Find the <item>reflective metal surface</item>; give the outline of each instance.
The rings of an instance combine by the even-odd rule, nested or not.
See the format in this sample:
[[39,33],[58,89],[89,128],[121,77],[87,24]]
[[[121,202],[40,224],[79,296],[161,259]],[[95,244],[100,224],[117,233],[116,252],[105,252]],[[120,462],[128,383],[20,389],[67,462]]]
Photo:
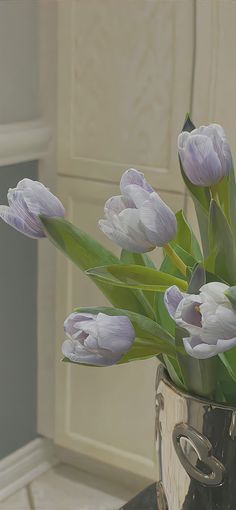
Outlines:
[[157,509],[162,510],[236,510],[236,409],[220,405],[193,397],[178,390],[169,380],[162,366],[158,370],[156,388],[156,406],[157,414],[156,435],[160,480],[157,485]]

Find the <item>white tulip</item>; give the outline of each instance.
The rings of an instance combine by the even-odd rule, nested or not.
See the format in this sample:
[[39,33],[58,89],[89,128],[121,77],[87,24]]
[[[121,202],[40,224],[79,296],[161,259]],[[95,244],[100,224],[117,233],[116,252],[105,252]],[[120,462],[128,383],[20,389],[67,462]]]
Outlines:
[[202,126],[190,132],[185,131],[180,134],[178,138],[178,149],[183,169],[188,178],[193,184],[203,186],[209,186],[213,185],[219,181],[225,176],[229,174],[233,167],[232,157],[230,147],[223,129],[219,124],[211,124],[207,126]]
[[64,207],[58,198],[54,195],[40,182],[25,178],[18,183],[16,188],[9,190],[7,195],[9,206],[1,205],[0,208],[0,218],[20,232],[30,237],[35,238],[45,237],[43,226],[39,218],[39,215],[43,215],[53,217],[64,217],[65,213]]
[[129,169],[123,175],[120,182],[121,196],[116,196],[112,197],[106,202],[104,210],[105,214],[105,219],[99,221],[99,225],[104,234],[120,246],[125,249],[132,252],[142,253],[152,250],[157,246],[161,247],[165,245],[176,236],[177,226],[175,215],[149,184],[142,173],[134,169]]
[[227,285],[217,282],[212,282],[201,286],[199,295],[188,294],[184,294],[175,286],[169,288],[165,294],[165,304],[170,315],[180,327],[185,328],[191,335],[183,339],[185,348],[188,354],[199,359],[209,358],[230,349],[236,345],[236,313],[225,293],[229,288]]
[[101,313],[95,315],[87,313],[81,313],[73,312],[66,320],[64,324],[65,332],[68,338],[62,345],[62,351],[64,355],[73,362],[101,366],[112,365],[118,362],[131,347],[135,339],[135,332],[132,324],[127,316],[111,316]]

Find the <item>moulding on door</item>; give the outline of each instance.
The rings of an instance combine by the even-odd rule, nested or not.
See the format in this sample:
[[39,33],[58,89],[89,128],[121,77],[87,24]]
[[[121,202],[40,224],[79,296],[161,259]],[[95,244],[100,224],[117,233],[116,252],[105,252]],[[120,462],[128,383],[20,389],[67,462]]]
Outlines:
[[37,119],[29,122],[6,124],[0,125],[0,166],[2,166],[35,160],[42,158],[47,153],[51,135],[51,131],[49,127],[45,125],[42,121]]
[[37,438],[0,461],[0,502],[29,483],[35,478],[53,466],[58,462],[54,452],[53,443],[49,440],[41,438]]

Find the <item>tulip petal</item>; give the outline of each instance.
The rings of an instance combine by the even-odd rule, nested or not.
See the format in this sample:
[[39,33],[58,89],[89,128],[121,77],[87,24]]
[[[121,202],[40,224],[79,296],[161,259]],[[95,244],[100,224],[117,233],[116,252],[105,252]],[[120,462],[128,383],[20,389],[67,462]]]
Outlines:
[[189,137],[188,142],[185,148],[183,160],[183,166],[186,174],[193,183],[197,185],[207,185],[209,186],[219,181],[224,176],[219,157],[214,150],[213,144],[211,139],[205,136],[196,134]]
[[120,187],[122,195],[126,196],[126,190],[127,186],[132,185],[136,185],[147,191],[148,193],[152,193],[154,191],[153,189],[145,178],[144,174],[141,172],[136,170],[136,169],[131,168],[126,171],[122,175],[120,183]]
[[114,353],[118,353],[123,354],[127,352],[133,344],[135,337],[135,332],[131,322],[128,317],[124,316],[108,316],[100,312],[97,317],[98,343],[101,348],[106,349],[110,349]]
[[117,229],[120,227],[120,232],[125,232],[128,244],[134,247],[130,250],[124,246],[122,246],[130,251],[140,252],[149,251],[154,249],[155,245],[150,242],[145,235],[143,231],[142,226],[140,220],[140,210],[136,209],[129,209],[127,208],[119,214],[118,219],[118,223],[115,225]]
[[29,237],[34,238],[38,238],[45,237],[45,235],[42,229],[36,229],[34,224],[32,225],[30,221],[30,223],[25,221],[22,217],[15,213],[10,207],[1,205],[0,208],[0,218],[18,231],[24,234]]
[[73,336],[73,334],[77,333],[79,329],[81,329],[80,323],[83,321],[95,320],[97,316],[92,314],[87,313],[79,314],[76,312],[72,312],[66,319],[64,322],[64,330],[69,336]]
[[31,189],[27,189],[24,193],[24,198],[27,206],[30,213],[36,215],[43,214],[46,216],[52,216],[65,217],[65,209],[60,200],[52,193],[40,182],[35,182]]
[[105,214],[105,220],[99,220],[99,226],[105,235],[124,249],[136,253],[144,253],[152,250],[157,246],[162,246],[167,243],[175,237],[177,228],[177,222],[174,214],[170,209],[158,196],[146,180],[143,174],[134,169],[129,169],[122,176],[120,185],[122,196],[118,196],[112,197],[106,202],[104,210]]
[[188,338],[184,338],[183,341],[186,351],[189,355],[198,359],[206,359],[217,355],[217,354],[225,352],[236,346],[236,337],[228,340],[223,340],[219,339],[214,345],[203,342],[200,336],[193,336]]
[[62,345],[62,351],[63,355],[71,361],[75,363],[79,363],[97,366],[108,366],[113,364],[119,361],[120,357],[116,360],[110,360],[99,354],[95,354],[86,350],[85,348],[78,349],[78,346],[75,350],[74,342],[70,340],[65,340]]
[[211,138],[215,152],[216,152],[220,160],[224,175],[228,175],[233,168],[233,164],[231,150],[224,131],[221,125],[214,123],[212,125],[199,127],[199,132]]
[[99,220],[98,224],[100,228],[105,234],[110,239],[120,246],[124,249],[128,251],[140,253],[152,250],[155,246],[151,245],[144,235],[140,229],[139,222],[139,213],[137,209],[125,209],[118,215],[114,214],[110,220]]
[[176,311],[175,316],[175,321],[180,327],[184,328],[193,336],[197,336],[202,334],[202,325],[200,309],[201,304],[201,300],[199,295],[190,294],[186,294],[180,303]]
[[107,219],[112,218],[113,215],[117,215],[127,208],[131,208],[135,207],[131,199],[130,201],[127,197],[119,196],[112,196],[111,198],[106,201],[104,208],[105,215]]
[[210,301],[209,300],[209,298],[211,298],[218,304],[225,303],[229,302],[224,294],[229,288],[229,286],[223,283],[219,282],[210,282],[208,283],[203,285],[200,289],[200,293],[202,302]]
[[125,191],[126,194],[125,197],[129,198],[134,204],[136,208],[138,208],[142,206],[145,201],[149,199],[150,193],[141,187],[137,185],[133,184],[134,185],[130,185],[126,186]]
[[176,218],[173,212],[165,203],[159,196],[157,193],[154,192],[150,194],[149,199],[144,203],[140,209],[140,219],[149,242],[155,246],[159,246],[161,247],[166,244],[176,236],[177,228],[177,223]]
[[193,337],[184,338],[183,341],[186,352],[191,356],[198,359],[206,359],[214,356],[217,354],[217,350],[216,345],[210,345],[202,342],[202,340],[200,336],[191,336]]
[[30,237],[35,238],[45,237],[43,226],[38,216],[42,214],[49,216],[64,216],[65,212],[63,205],[61,203],[44,185],[37,181],[33,181],[29,179],[24,179],[19,182],[16,188],[12,189],[10,188],[7,195],[8,199],[9,207],[4,206],[0,206],[0,217],[9,224],[22,233]]
[[186,294],[182,293],[177,286],[173,285],[175,286],[168,288],[164,295],[164,302],[170,316],[174,319],[175,319],[175,314],[178,307],[178,306]]
[[29,227],[31,229],[35,232],[35,237],[43,237],[45,236],[40,219],[36,216],[30,213],[24,198],[24,190],[18,190],[18,187],[14,189],[9,189],[7,197],[8,197],[8,201],[12,212],[14,214],[23,220]]
[[201,307],[202,318],[203,326],[203,332],[202,337],[205,342],[210,343],[214,343],[215,339],[218,338],[224,339],[227,341],[235,335],[236,329],[236,314],[234,310],[229,306],[218,305],[216,309],[211,303],[204,303]]
[[65,356],[73,362],[97,365],[100,366],[108,366],[118,362],[126,352],[130,349],[135,338],[135,331],[128,317],[124,316],[109,316],[100,312],[98,315],[86,314],[74,312],[65,320],[65,329],[68,339],[63,342],[62,351]]

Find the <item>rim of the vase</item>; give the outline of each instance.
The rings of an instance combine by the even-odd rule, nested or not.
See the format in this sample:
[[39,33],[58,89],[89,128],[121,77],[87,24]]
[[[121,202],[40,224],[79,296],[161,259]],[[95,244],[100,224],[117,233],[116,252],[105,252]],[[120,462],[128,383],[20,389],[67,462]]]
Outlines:
[[171,380],[167,370],[161,362],[157,369],[156,384],[156,391],[158,391],[158,386],[160,381],[162,381],[168,386],[176,393],[184,398],[188,398],[197,402],[203,405],[209,404],[214,407],[231,410],[236,413],[236,405],[230,404],[219,403],[216,401],[212,400],[189,393],[175,385]]

